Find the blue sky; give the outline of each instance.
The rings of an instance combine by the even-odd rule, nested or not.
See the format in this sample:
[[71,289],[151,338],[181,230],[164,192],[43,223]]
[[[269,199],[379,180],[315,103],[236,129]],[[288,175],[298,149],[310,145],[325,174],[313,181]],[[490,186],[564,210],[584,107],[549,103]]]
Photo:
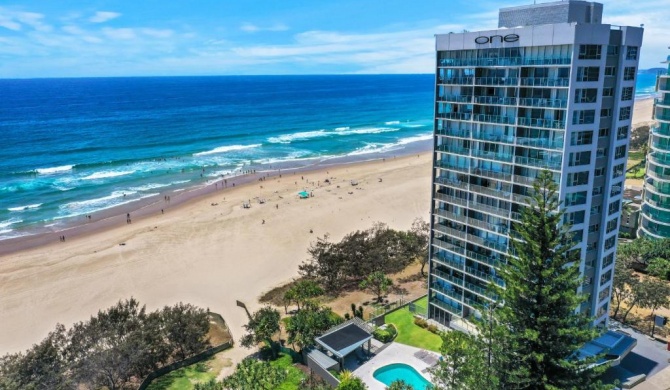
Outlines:
[[[432,73],[434,33],[496,28],[498,7],[527,4],[531,1],[401,0],[159,0],[28,0],[14,1],[0,0],[0,78],[171,75],[316,74],[335,73]],[[668,0],[605,0],[605,23],[636,26],[645,23],[645,40],[641,56],[641,68],[656,67],[669,54],[670,36]]]

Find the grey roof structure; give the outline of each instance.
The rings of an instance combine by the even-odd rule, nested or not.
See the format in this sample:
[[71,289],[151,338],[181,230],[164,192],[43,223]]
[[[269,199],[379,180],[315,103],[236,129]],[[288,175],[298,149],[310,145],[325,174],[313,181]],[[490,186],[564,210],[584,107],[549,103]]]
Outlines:
[[335,355],[341,358],[345,356],[372,338],[372,330],[364,322],[357,318],[355,318],[331,329],[324,334],[316,339],[317,344],[328,350]]

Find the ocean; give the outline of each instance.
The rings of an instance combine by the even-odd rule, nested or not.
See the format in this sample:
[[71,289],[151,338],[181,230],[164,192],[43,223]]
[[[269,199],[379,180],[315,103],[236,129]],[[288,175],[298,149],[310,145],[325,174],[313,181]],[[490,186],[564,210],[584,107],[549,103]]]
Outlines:
[[56,230],[112,207],[162,200],[164,195],[241,174],[247,170],[266,171],[339,161],[367,160],[402,152],[413,145],[430,145],[433,108],[432,100],[434,75],[342,75],[333,76],[167,77],[0,80],[0,132],[3,146],[0,158],[0,240],[47,230]]
[[[247,171],[266,172],[322,164],[365,160],[405,154],[414,148],[429,148],[432,131],[434,76],[430,75],[357,75],[174,77],[48,79],[0,80],[0,132],[3,146],[0,158],[0,240],[60,229],[118,206],[130,207],[160,200],[166,195],[240,175]],[[652,94],[656,76],[639,74],[636,96],[645,97]]]

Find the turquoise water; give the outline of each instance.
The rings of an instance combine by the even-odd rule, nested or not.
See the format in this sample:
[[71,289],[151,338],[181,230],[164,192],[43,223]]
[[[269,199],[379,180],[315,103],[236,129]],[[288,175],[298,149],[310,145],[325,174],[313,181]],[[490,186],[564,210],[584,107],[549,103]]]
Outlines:
[[407,383],[413,386],[414,390],[422,390],[431,389],[432,387],[430,383],[412,367],[406,364],[398,363],[387,365],[376,370],[373,374],[374,378],[388,386],[393,382],[397,380],[403,380]]

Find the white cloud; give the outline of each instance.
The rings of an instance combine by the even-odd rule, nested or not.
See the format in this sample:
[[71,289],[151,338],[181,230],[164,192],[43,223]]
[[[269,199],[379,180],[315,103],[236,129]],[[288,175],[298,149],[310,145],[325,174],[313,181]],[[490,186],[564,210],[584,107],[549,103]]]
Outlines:
[[243,23],[239,29],[245,32],[254,33],[264,31],[288,31],[289,27],[281,23],[263,27],[250,23]]
[[100,31],[107,37],[114,40],[127,40],[136,39],[137,35],[134,29],[130,28],[104,28]]
[[0,26],[14,31],[18,31],[22,30],[24,26],[31,27],[35,30],[44,32],[48,32],[52,30],[51,26],[43,22],[44,16],[43,14],[28,12],[14,11],[1,7],[0,8]]
[[0,15],[0,27],[3,27],[10,30],[17,31],[21,30],[21,24],[9,18]]
[[168,38],[174,35],[174,30],[166,29],[165,29],[142,28],[138,30],[143,34],[151,37],[158,38]]
[[107,11],[98,11],[91,17],[88,20],[93,23],[103,23],[110,20],[120,17],[121,15],[120,13]]

